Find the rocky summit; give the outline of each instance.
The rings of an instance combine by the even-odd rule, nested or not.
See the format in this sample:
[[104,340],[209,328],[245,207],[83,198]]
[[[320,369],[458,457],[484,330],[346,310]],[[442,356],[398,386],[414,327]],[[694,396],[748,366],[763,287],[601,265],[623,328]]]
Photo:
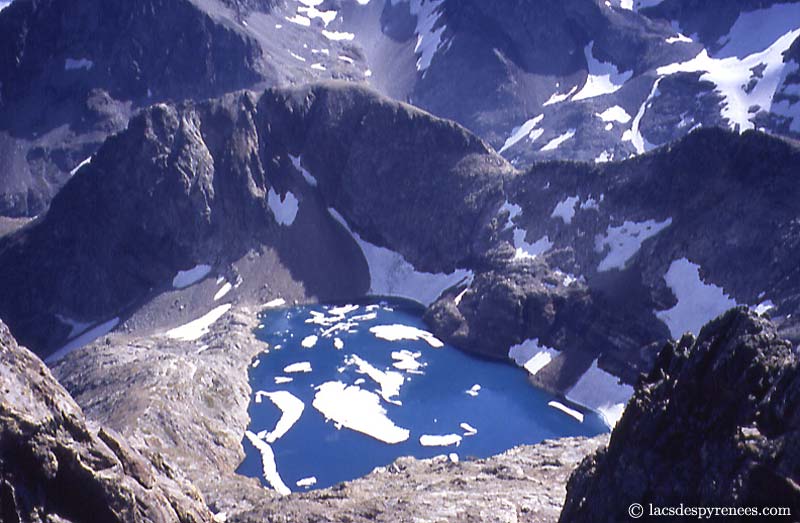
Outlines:
[[[737,308],[705,326],[697,338],[687,336],[663,348],[654,369],[638,383],[636,392],[614,432],[607,448],[584,460],[571,477],[561,522],[613,522],[624,518],[628,507],[635,502],[648,507],[758,507],[779,507],[790,509],[792,516],[781,519],[795,521],[800,507],[800,462],[797,455],[798,422],[797,418],[798,356],[791,344],[781,339],[767,320]],[[726,521],[745,521],[749,517],[733,516]]]

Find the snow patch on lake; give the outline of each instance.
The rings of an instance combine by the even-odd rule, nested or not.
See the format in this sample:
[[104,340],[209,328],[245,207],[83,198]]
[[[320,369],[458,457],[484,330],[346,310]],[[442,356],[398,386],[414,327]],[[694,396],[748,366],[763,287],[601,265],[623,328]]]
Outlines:
[[371,327],[370,332],[377,338],[388,341],[415,340],[422,340],[426,342],[433,348],[442,348],[444,343],[429,332],[412,326],[397,324],[391,325],[382,325]]
[[618,68],[612,63],[601,62],[594,57],[593,52],[594,42],[591,42],[585,47],[584,52],[587,63],[588,73],[586,82],[581,90],[573,97],[573,101],[577,101],[613,93],[620,89],[625,82],[632,77],[634,71],[619,72]]
[[175,328],[167,331],[166,336],[170,338],[185,341],[193,341],[198,339],[209,332],[211,326],[227,312],[231,309],[232,304],[223,304],[213,309],[201,317],[197,319]]
[[460,445],[463,436],[457,434],[437,435],[426,435],[428,434],[420,436],[419,441],[421,445],[429,447],[434,446],[445,446]]
[[370,293],[375,295],[394,296],[411,299],[427,306],[434,302],[445,290],[467,279],[471,279],[473,272],[459,269],[449,274],[419,272],[399,254],[387,248],[377,246],[361,239],[360,235],[352,231],[344,218],[334,208],[329,208],[330,215],[341,224],[351,235],[360,247],[369,267],[371,284]]
[[268,398],[281,412],[281,416],[273,430],[269,432],[259,433],[258,437],[269,443],[273,443],[286,434],[295,424],[301,417],[305,407],[304,403],[298,398],[289,392],[285,391],[268,392],[262,391],[258,391],[255,395],[255,403],[261,403],[262,396]]
[[662,222],[651,220],[640,222],[625,221],[621,226],[608,226],[605,236],[598,235],[595,239],[595,251],[601,253],[608,247],[608,253],[598,266],[598,272],[604,272],[613,269],[624,269],[629,260],[633,258],[640,249],[643,242],[652,237],[671,225],[672,219],[668,218]]
[[393,365],[394,368],[411,373],[421,373],[420,369],[427,365],[417,360],[422,356],[422,352],[413,352],[405,349],[398,351],[393,351],[391,354],[392,359],[394,360]]
[[273,489],[283,496],[290,494],[291,490],[286,486],[278,472],[274,453],[270,445],[257,437],[257,435],[248,430],[245,434],[248,440],[261,454],[262,458],[263,476]]
[[582,423],[584,419],[584,415],[580,412],[567,406],[560,402],[553,400],[547,403],[549,406],[561,411],[577,420]]
[[347,366],[356,366],[358,374],[364,374],[380,386],[380,394],[383,399],[389,403],[397,405],[403,405],[400,401],[393,398],[400,394],[400,390],[405,380],[404,376],[400,373],[393,371],[381,371],[365,360],[354,354],[352,354],[343,360]]
[[307,348],[312,348],[316,345],[319,338],[317,335],[309,335],[302,340],[301,345],[302,347]]
[[310,477],[302,478],[296,482],[296,486],[303,488],[303,487],[307,488],[313,486],[317,483],[317,478],[312,476]]
[[288,374],[295,373],[309,373],[313,370],[310,362],[305,361],[291,364],[284,367],[283,372]]
[[211,265],[200,264],[190,269],[178,271],[173,279],[172,284],[173,288],[178,289],[182,289],[192,285],[198,282],[207,276],[211,270]]
[[387,411],[381,406],[379,395],[362,389],[354,385],[348,386],[341,382],[331,381],[318,386],[312,405],[327,419],[334,421],[336,424],[367,435],[388,444],[396,444],[408,440],[411,432],[394,424],[387,416]]
[[608,427],[613,429],[623,413],[628,401],[633,394],[633,387],[623,383],[615,376],[599,368],[597,359],[592,365],[581,377],[578,381],[566,394],[566,398],[573,403],[592,409],[599,413]]
[[293,224],[297,214],[299,206],[299,202],[295,195],[291,192],[287,192],[283,199],[275,192],[274,188],[270,188],[268,194],[268,205],[276,221],[283,226],[289,226]]
[[677,339],[687,332],[697,335],[704,324],[737,305],[736,301],[725,294],[722,288],[709,283],[704,283],[700,277],[700,266],[691,262],[685,257],[672,262],[664,278],[667,285],[672,291],[679,302],[670,309],[655,312],[656,316],[667,325],[673,338]]

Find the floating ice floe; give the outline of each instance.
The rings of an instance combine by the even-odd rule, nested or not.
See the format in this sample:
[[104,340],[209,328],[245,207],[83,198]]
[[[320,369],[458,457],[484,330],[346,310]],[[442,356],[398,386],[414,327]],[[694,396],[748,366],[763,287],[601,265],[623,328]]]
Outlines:
[[474,384],[471,388],[464,392],[467,394],[473,397],[479,396],[478,395],[482,387],[478,384]]
[[377,338],[388,341],[415,340],[413,341],[422,340],[426,342],[433,348],[442,348],[444,343],[429,332],[415,327],[399,324],[392,325],[382,325],[371,327],[370,332]]
[[312,476],[313,477],[309,477],[303,478],[301,479],[296,482],[296,486],[303,488],[304,487],[308,488],[309,487],[314,486],[317,482],[317,478]]
[[460,445],[463,436],[457,434],[437,435],[426,435],[421,435],[419,439],[420,445],[428,447],[435,446],[445,446]]
[[426,306],[431,304],[441,295],[443,291],[459,283],[472,277],[472,272],[460,269],[448,274],[440,273],[428,273],[418,271],[399,254],[386,248],[377,246],[361,239],[359,235],[351,230],[345,219],[335,209],[329,208],[329,213],[336,220],[349,232],[361,249],[368,264],[370,276],[370,293],[376,295],[394,296],[412,299]]
[[207,276],[211,270],[211,265],[199,264],[190,269],[178,271],[172,282],[173,288],[180,289],[190,286],[198,282]]
[[344,341],[340,338],[336,337],[333,342],[334,348],[338,350],[342,350],[344,347]]
[[669,218],[663,221],[647,220],[643,222],[625,221],[621,226],[608,226],[605,236],[598,235],[595,239],[595,251],[601,253],[608,247],[608,252],[597,268],[598,272],[603,272],[613,269],[624,269],[627,264],[636,254],[644,241],[656,235],[671,225],[673,219]]
[[258,437],[269,443],[273,443],[286,434],[295,424],[301,417],[305,407],[304,403],[294,395],[287,391],[279,391],[273,392],[257,391],[255,395],[255,403],[261,403],[261,397],[267,397],[282,412],[281,416],[274,429],[269,432],[259,433]]
[[584,415],[580,412],[567,406],[560,402],[554,400],[547,403],[549,406],[561,411],[577,420],[582,423],[584,420]]
[[398,369],[412,373],[416,373],[421,374],[420,369],[426,365],[417,360],[422,356],[421,352],[413,352],[406,350],[399,351],[392,351],[391,356],[394,361],[393,366]]
[[211,326],[227,312],[231,309],[232,304],[223,304],[213,309],[201,317],[185,324],[167,331],[166,336],[170,338],[185,341],[193,341],[198,339],[209,332]]
[[702,327],[709,321],[737,305],[736,301],[725,294],[722,288],[712,284],[704,283],[700,277],[700,266],[691,262],[686,257],[672,262],[664,278],[667,285],[672,291],[679,302],[671,309],[655,312],[657,317],[667,325],[673,338],[677,339],[685,333],[690,332],[697,335]]
[[566,398],[570,401],[598,412],[608,427],[613,429],[623,413],[628,401],[633,394],[633,387],[623,383],[618,378],[599,368],[597,360],[595,360],[592,365],[581,377],[578,381],[566,394]]
[[301,346],[304,348],[312,348],[316,345],[319,338],[317,335],[309,335],[304,338],[301,342]]
[[250,431],[246,431],[245,435],[250,443],[261,453],[262,459],[263,476],[273,489],[283,496],[290,494],[291,490],[286,486],[278,472],[274,453],[270,445],[257,437],[258,436]]
[[460,426],[464,431],[464,436],[473,436],[477,434],[478,430],[469,424],[465,422],[461,422]]
[[355,366],[358,373],[367,375],[371,379],[380,386],[380,395],[386,401],[398,405],[402,404],[398,399],[392,399],[399,395],[401,387],[405,381],[404,376],[400,373],[393,371],[381,371],[357,355],[352,354],[345,359],[345,364],[351,366]]
[[508,356],[519,366],[525,368],[531,375],[535,375],[553,360],[560,352],[552,348],[540,345],[538,338],[534,339],[528,339],[519,344],[512,346],[509,350]]
[[312,369],[311,363],[307,361],[294,363],[284,367],[283,372],[288,374],[297,373],[311,373]]
[[343,383],[335,381],[330,381],[319,386],[312,404],[325,418],[349,429],[365,434],[378,440],[390,444],[396,444],[407,440],[411,432],[394,424],[387,416],[387,411],[380,405],[380,397],[376,394],[362,389],[357,386],[348,386]]
[[293,382],[293,378],[289,377],[281,376],[275,376],[274,379],[275,384],[278,385],[289,383]]

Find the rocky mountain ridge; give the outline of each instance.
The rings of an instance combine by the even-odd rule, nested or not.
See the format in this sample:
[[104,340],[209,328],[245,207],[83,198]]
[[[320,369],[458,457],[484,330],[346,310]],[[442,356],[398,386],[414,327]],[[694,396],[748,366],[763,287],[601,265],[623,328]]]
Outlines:
[[[687,336],[663,349],[653,370],[637,385],[636,392],[614,432],[607,448],[584,460],[571,477],[561,522],[618,522],[632,503],[661,507],[747,507],[751,508],[782,507],[792,513],[776,520],[796,522],[800,504],[800,463],[796,453],[798,432],[797,414],[798,356],[791,344],[781,339],[768,321],[739,309],[731,311],[707,325],[696,339]],[[724,518],[730,521],[745,521],[753,516],[735,516]]]
[[[3,215],[33,217],[46,209],[52,196],[106,137],[124,128],[133,113],[153,103],[203,99],[243,88],[282,87],[333,78],[369,85],[394,99],[410,102],[438,116],[453,119],[479,135],[521,169],[543,159],[575,159],[592,162],[626,159],[679,139],[698,127],[754,128],[797,138],[798,33],[800,10],[798,2],[740,1],[709,5],[678,1],[651,2],[578,0],[557,3],[504,0],[492,3],[432,0],[302,0],[269,1],[175,0],[93,8],[91,3],[18,0],[0,13],[0,139]],[[177,36],[181,46],[165,45]],[[202,61],[195,56],[196,48],[204,51]],[[118,34],[131,35],[123,41],[113,38]],[[168,56],[160,50],[175,48]]]

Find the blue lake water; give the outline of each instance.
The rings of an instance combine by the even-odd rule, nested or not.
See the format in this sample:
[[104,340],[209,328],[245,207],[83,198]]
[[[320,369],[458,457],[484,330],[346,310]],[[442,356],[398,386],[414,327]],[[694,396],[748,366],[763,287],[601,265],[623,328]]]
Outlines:
[[265,342],[265,352],[254,361],[249,378],[254,392],[249,410],[252,422],[243,444],[247,455],[238,473],[259,478],[265,485],[285,492],[326,487],[365,475],[378,466],[386,466],[400,456],[430,457],[447,453],[453,460],[495,455],[517,445],[537,443],[545,439],[569,436],[592,436],[608,430],[597,414],[569,405],[583,415],[583,422],[547,404],[558,399],[530,385],[524,371],[509,364],[472,357],[431,337],[421,319],[423,309],[416,303],[400,300],[377,300],[349,306],[306,306],[264,311],[256,335]]

